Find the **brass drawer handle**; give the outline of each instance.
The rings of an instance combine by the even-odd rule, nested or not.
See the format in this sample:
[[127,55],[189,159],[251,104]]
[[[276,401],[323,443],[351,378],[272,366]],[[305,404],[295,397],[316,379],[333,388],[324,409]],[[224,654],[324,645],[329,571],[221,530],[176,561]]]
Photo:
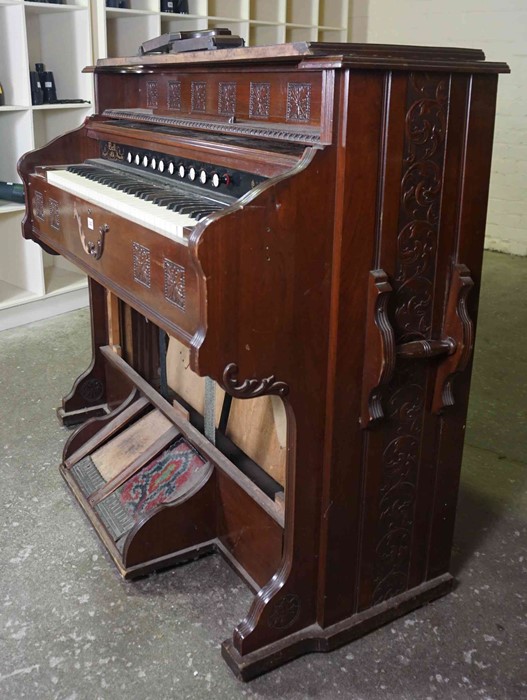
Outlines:
[[[75,203],[74,206],[74,216],[77,222],[81,242],[84,252],[97,260],[99,260],[103,254],[104,248],[105,235],[109,232],[109,224],[102,224],[98,230],[98,238],[96,241],[88,240],[83,228],[82,220]],[[91,210],[88,208],[88,218],[91,214]]]

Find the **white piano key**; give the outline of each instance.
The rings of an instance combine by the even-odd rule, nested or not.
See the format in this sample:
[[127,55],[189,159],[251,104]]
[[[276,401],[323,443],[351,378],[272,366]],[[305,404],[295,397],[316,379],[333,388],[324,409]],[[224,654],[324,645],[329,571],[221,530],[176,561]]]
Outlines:
[[197,220],[187,215],[171,211],[147,201],[122,192],[106,185],[101,184],[65,170],[49,170],[47,174],[48,182],[67,192],[83,199],[122,217],[139,224],[186,245],[187,240],[183,230],[193,227],[197,224]]

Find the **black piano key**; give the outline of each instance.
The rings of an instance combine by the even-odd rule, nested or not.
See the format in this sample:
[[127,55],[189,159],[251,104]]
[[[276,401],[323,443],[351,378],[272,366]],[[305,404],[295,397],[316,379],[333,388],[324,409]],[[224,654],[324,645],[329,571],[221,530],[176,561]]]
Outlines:
[[192,213],[191,216],[198,221],[199,221],[206,217],[210,214],[218,210],[210,210],[206,211],[202,210],[201,211]]
[[149,189],[145,189],[141,194],[137,195],[141,199],[148,200],[146,201],[151,201],[152,198],[157,197],[164,191],[161,187],[157,187]]
[[199,208],[200,201],[195,198],[186,198],[186,199],[178,201],[168,205],[168,209],[179,213],[183,213],[182,209],[185,208]]
[[137,192],[139,192],[144,189],[144,183],[139,183],[135,183],[130,185],[128,185],[122,188],[122,191],[127,194],[134,194]]
[[198,200],[194,200],[186,204],[180,204],[175,206],[173,210],[179,213],[184,214],[191,214],[191,212],[195,210],[199,210],[204,204]]
[[152,194],[159,195],[160,189],[159,187],[153,187],[143,186],[143,188],[139,191],[135,193],[134,192],[134,196],[140,199],[146,199],[149,194]]
[[165,207],[170,204],[184,201],[188,200],[188,196],[172,193],[168,191],[153,199],[152,202],[157,205]]

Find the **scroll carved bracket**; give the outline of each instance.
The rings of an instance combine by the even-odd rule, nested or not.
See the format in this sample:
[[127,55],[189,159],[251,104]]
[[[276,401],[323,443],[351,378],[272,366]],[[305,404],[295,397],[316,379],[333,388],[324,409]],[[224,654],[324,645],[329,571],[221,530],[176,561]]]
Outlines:
[[289,386],[285,382],[276,380],[274,375],[261,379],[245,379],[242,383],[238,379],[238,366],[234,363],[229,363],[225,368],[223,374],[223,383],[226,391],[236,398],[254,398],[265,395],[272,394],[284,397],[289,393]]
[[363,372],[360,425],[362,429],[370,427],[384,416],[381,400],[381,388],[392,379],[396,359],[394,331],[388,319],[387,309],[392,290],[386,273],[382,270],[372,270],[369,274],[366,331],[365,362]]
[[453,267],[444,323],[443,334],[450,339],[454,345],[455,349],[438,368],[436,376],[432,406],[432,411],[437,414],[443,411],[446,407],[454,405],[453,382],[455,375],[465,370],[469,363],[474,348],[474,326],[467,310],[466,300],[474,284],[469,270],[465,265],[456,263]]

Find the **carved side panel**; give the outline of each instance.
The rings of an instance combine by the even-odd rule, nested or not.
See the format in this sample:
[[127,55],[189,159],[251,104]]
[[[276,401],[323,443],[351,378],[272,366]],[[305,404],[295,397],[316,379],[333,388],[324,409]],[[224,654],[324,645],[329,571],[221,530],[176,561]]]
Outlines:
[[56,230],[60,230],[60,211],[59,204],[56,200],[50,199],[49,202],[49,207],[50,223],[51,227]]
[[159,101],[159,94],[158,85],[157,81],[147,81],[147,94],[146,99],[147,107],[152,108],[157,108]]
[[311,83],[288,83],[287,94],[287,100],[286,117],[288,121],[309,121],[311,116]]
[[[448,79],[444,76],[411,73],[408,83],[405,144],[401,183],[401,193],[391,315],[396,343],[432,338],[432,309],[439,227],[439,211],[443,182],[448,94]],[[373,605],[407,590],[420,455],[420,443],[425,407],[427,367],[420,362],[399,362],[393,378],[387,388],[387,425],[382,460],[378,531],[375,555]]]
[[33,197],[32,204],[33,208],[33,212],[36,217],[44,222],[45,217],[44,202],[44,197],[42,193],[38,191],[35,191]]
[[268,119],[270,112],[270,108],[271,88],[270,83],[256,82],[250,82],[249,116],[253,118]]
[[133,252],[133,276],[135,281],[149,288],[151,281],[151,262],[149,249],[135,242],[132,243]]
[[218,112],[221,115],[230,116],[235,114],[236,110],[236,105],[237,87],[235,82],[220,82],[219,85]]
[[206,113],[206,108],[207,83],[203,81],[193,81],[191,85],[191,111],[199,113]]
[[185,268],[167,259],[164,259],[164,296],[168,301],[184,311],[186,302],[186,287]]
[[167,104],[168,108],[177,111],[181,111],[181,83],[180,79],[175,81],[168,81]]

